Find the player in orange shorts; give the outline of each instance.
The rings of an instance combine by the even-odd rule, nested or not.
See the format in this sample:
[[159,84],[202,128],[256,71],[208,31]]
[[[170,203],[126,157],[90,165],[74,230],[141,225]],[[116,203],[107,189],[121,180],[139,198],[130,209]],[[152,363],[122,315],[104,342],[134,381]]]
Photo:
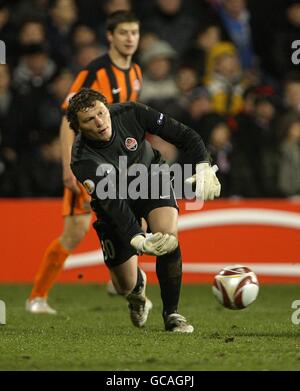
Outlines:
[[[71,150],[74,139],[74,131],[70,128],[65,115],[63,117],[60,132],[61,143],[62,147],[63,177],[65,188],[63,203],[64,229],[61,236],[52,241],[46,250],[35,279],[31,293],[26,302],[26,310],[32,313],[56,314],[56,310],[50,307],[47,301],[48,294],[61,270],[67,257],[77,246],[85,236],[89,229],[91,220],[90,198],[82,185],[77,181],[70,168]],[[109,16],[107,22],[107,37],[109,44],[108,53],[94,60],[78,74],[71,88],[68,96],[63,103],[62,108],[66,110],[70,98],[83,87],[91,88],[105,95],[109,104],[137,100],[141,89],[142,77],[140,67],[132,61],[132,57],[137,49],[139,40],[139,20],[129,11],[117,11]]]

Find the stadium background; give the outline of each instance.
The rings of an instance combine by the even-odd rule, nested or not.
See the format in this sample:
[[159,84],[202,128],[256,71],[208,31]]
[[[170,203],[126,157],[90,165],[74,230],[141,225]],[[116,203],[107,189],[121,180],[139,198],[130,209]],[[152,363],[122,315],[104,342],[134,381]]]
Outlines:
[[[222,265],[237,262],[253,266],[262,281],[283,282],[298,282],[300,277],[299,235],[300,189],[300,68],[291,62],[292,51],[291,43],[300,36],[300,1],[264,1],[250,0],[244,4],[238,0],[241,25],[232,25],[222,10],[222,1],[215,0],[207,1],[147,1],[131,1],[131,7],[141,19],[142,35],[140,48],[136,58],[142,67],[144,75],[142,100],[195,128],[203,137],[220,169],[219,176],[223,187],[222,200],[207,203],[201,211],[187,212],[181,201],[180,233],[185,265],[184,282],[211,281],[211,275]],[[68,90],[74,73],[96,56],[105,52],[104,24],[105,16],[115,8],[130,7],[130,1],[15,0],[11,1],[0,1],[0,39],[6,43],[8,65],[0,65],[0,161],[1,265],[0,282],[31,282],[47,244],[62,228],[61,207],[62,183],[58,135],[61,116],[60,105]],[[80,283],[107,281],[108,275],[103,265],[94,232],[89,232],[88,236],[68,261],[59,281]],[[240,64],[233,82],[220,87],[215,95],[217,78],[211,72],[212,62],[236,51]],[[170,163],[182,159],[171,146],[153,138],[154,145],[159,148]],[[148,256],[141,259],[149,273],[151,283],[156,281],[153,271],[154,264]],[[227,45],[225,41],[231,41],[237,49]]]

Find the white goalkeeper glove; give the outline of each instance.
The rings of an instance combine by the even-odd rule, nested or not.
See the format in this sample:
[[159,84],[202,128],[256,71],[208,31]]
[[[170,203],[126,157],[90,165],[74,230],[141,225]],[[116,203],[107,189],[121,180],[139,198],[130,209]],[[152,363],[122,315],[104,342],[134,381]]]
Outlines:
[[186,182],[192,184],[196,182],[196,198],[200,199],[204,201],[210,199],[208,200],[212,200],[216,197],[220,197],[221,187],[219,180],[216,175],[218,168],[215,164],[212,168],[209,163],[205,162],[206,163],[200,163],[196,165],[196,174],[186,180]]
[[132,246],[137,250],[138,254],[143,254],[143,253],[151,255],[161,256],[174,251],[178,246],[178,242],[177,238],[173,235],[167,234],[163,234],[159,232],[154,234],[148,234],[146,238],[142,235],[137,235],[132,238],[130,242],[131,246]]

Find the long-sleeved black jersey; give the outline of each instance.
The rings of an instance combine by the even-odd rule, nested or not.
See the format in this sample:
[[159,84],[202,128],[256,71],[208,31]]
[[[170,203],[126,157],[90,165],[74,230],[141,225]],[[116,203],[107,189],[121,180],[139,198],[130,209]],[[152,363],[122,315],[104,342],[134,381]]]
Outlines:
[[97,183],[106,175],[96,175],[97,168],[102,164],[111,164],[119,172],[119,156],[127,156],[127,168],[136,163],[144,164],[148,169],[152,163],[158,163],[162,161],[159,152],[152,149],[151,145],[145,138],[145,133],[149,132],[158,136],[174,145],[189,157],[189,162],[197,163],[201,161],[208,161],[209,157],[201,137],[193,130],[166,115],[140,103],[130,102],[131,103],[114,104],[109,107],[112,125],[112,139],[107,142],[89,140],[79,133],[75,140],[72,151],[71,167],[74,174],[79,181],[84,184],[92,198],[92,205],[98,217],[104,216],[118,229],[120,238],[127,243],[137,234],[143,232],[131,208],[131,204],[125,199],[118,198],[114,199],[99,199],[96,193]]

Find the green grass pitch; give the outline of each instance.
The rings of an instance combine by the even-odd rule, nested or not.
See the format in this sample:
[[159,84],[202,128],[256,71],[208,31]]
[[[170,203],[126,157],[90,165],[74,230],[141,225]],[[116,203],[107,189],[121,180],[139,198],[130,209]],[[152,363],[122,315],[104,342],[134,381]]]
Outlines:
[[300,370],[300,325],[294,325],[291,320],[292,310],[291,305],[294,300],[300,299],[300,287],[296,285],[261,285],[260,295],[255,303],[245,310],[235,311],[224,309],[215,300],[208,285],[185,285],[182,289],[180,312],[188,318],[195,327],[195,332],[190,335],[181,335],[164,332],[161,314],[161,304],[158,286],[148,286],[148,295],[155,304],[145,328],[137,329],[131,325],[126,304],[122,297],[108,297],[104,286],[90,285],[56,285],[52,292],[50,302],[59,312],[56,316],[27,314],[24,309],[24,301],[30,290],[29,285],[0,285],[0,298],[6,302],[7,310],[7,324],[0,326],[0,370],[175,370]]

